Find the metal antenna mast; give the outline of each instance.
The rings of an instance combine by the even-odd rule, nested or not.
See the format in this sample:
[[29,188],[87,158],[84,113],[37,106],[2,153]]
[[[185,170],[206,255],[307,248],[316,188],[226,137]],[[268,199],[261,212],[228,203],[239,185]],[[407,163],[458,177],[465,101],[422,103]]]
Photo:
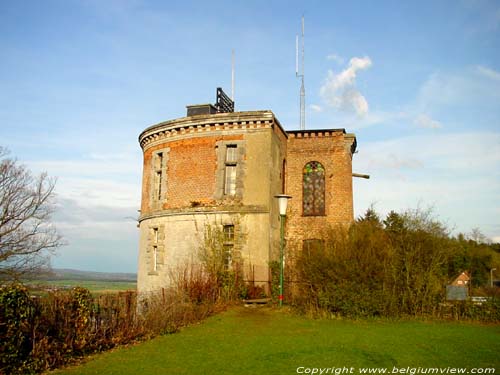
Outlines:
[[296,77],[301,78],[300,99],[300,130],[305,130],[305,96],[304,73],[304,55],[305,57],[304,48],[304,16],[302,16],[301,23],[302,28],[301,41],[301,53],[302,51],[301,60],[301,71],[299,75],[299,38],[296,34]]

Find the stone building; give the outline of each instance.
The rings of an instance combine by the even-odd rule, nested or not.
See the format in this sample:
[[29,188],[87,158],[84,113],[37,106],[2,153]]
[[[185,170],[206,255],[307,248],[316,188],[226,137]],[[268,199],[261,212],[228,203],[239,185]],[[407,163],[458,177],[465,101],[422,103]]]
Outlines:
[[301,249],[320,239],[322,230],[330,225],[351,223],[353,218],[352,175],[352,157],[356,147],[356,137],[342,129],[286,131],[270,110],[233,112],[234,104],[219,90],[217,103],[187,107],[187,116],[153,125],[140,133],[139,142],[144,154],[141,211],[139,222],[140,236],[138,278],[138,289],[141,293],[168,285],[173,274],[187,265],[200,263],[199,251],[207,225],[218,227],[223,234],[228,266],[238,262],[245,278],[267,287],[270,279],[269,261],[279,259],[280,229],[278,206],[275,195],[285,193],[292,196],[289,205],[286,228],[287,248]]

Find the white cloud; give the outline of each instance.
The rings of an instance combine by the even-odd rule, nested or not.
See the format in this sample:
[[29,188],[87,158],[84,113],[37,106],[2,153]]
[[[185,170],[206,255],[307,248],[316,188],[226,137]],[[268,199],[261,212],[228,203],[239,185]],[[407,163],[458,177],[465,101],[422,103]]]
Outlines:
[[367,115],[369,108],[368,103],[364,96],[356,89],[356,79],[358,71],[365,70],[369,68],[373,63],[369,57],[358,58],[360,57],[352,57],[348,67],[338,74],[333,73],[330,69],[323,85],[320,89],[320,94],[323,99],[329,105],[340,110],[347,111],[354,111],[357,115],[362,116]]
[[[423,129],[441,129],[446,126],[447,132],[459,127],[472,127],[486,129],[498,129],[500,125],[500,108],[498,104],[500,100],[500,73],[494,70],[480,66],[464,68],[454,72],[434,72],[421,84],[414,99],[392,111],[370,110],[363,116],[354,117],[346,117],[339,126],[355,130],[363,129],[376,125],[382,125],[386,128],[391,127],[402,130],[410,130],[410,124]],[[335,103],[340,107],[343,97],[349,97],[349,92],[341,92],[339,82],[336,86],[330,85],[331,90],[327,92],[325,83],[323,90],[324,94],[330,94],[331,103]],[[352,75],[346,75],[344,82],[352,81]],[[363,108],[362,100],[359,105]],[[341,75],[334,76],[333,80]],[[337,128],[340,120],[337,120]]]
[[479,64],[476,68],[477,72],[482,75],[488,78],[493,80],[500,81],[500,73],[493,69],[488,68],[480,65]]
[[[28,162],[29,167],[36,172],[47,171],[49,175],[57,177],[56,190],[56,210],[53,216],[53,223],[69,245],[60,249],[52,264],[58,267],[123,271],[134,271],[137,251],[138,234],[136,224],[141,196],[140,185],[141,161],[137,153],[117,153],[95,154],[89,153],[80,159],[39,161]],[[116,262],[117,256],[121,261]]]
[[34,161],[26,163],[35,171],[45,171],[51,176],[57,177],[56,191],[58,198],[72,200],[82,207],[88,207],[101,206],[113,208],[120,208],[140,205],[140,187],[141,159],[135,154],[116,154],[92,154],[79,160],[64,160]]
[[339,64],[343,64],[345,60],[344,58],[336,54],[330,54],[327,56],[327,60],[333,61]]
[[427,115],[425,114],[419,114],[414,120],[414,124],[421,128],[436,129],[442,128],[442,124],[440,122],[433,119]]
[[317,112],[322,112],[323,110],[324,109],[320,106],[315,104],[311,104],[309,107],[312,111]]

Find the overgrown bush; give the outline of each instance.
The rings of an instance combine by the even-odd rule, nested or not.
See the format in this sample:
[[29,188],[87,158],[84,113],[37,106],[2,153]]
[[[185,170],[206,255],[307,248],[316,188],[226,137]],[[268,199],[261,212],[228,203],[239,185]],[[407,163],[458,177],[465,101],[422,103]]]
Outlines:
[[280,265],[279,261],[270,261],[269,264],[270,273],[271,277],[271,283],[270,288],[272,301],[277,304],[279,300],[280,288]]
[[30,363],[28,359],[32,349],[32,344],[29,336],[33,319],[34,305],[26,289],[21,285],[15,284],[8,288],[1,288],[0,293],[0,373],[18,373],[29,372]]
[[226,301],[232,301],[248,297],[257,293],[255,287],[252,282],[244,280],[242,266],[239,256],[235,252],[232,245],[230,251],[226,245],[227,242],[221,225],[207,225],[204,227],[203,242],[199,249],[199,254],[202,272],[207,274],[207,276],[216,287],[219,294],[218,297]]
[[32,297],[26,288],[20,285],[3,286],[0,290],[0,368],[0,374],[18,374],[35,373],[58,367],[80,356],[155,335],[174,332],[184,326],[202,320],[217,310],[218,293],[207,278],[201,274],[191,274],[183,283],[171,288],[140,296],[138,305],[138,297],[136,292],[123,292],[92,297],[88,290],[78,287],[70,291],[50,293],[43,297]]
[[[433,218],[429,211],[409,210],[401,214],[391,212],[383,222],[374,210],[370,209],[349,228],[341,227],[331,229],[324,237],[324,241],[299,253],[296,263],[298,287],[294,297],[295,306],[303,310],[322,311],[345,316],[371,316],[432,315],[439,316],[443,312],[440,304],[445,300],[445,286],[458,275],[457,264],[476,264],[477,252],[464,253],[464,241],[450,237],[449,232],[443,224]],[[481,306],[467,303],[463,305],[452,305],[452,317],[488,320],[500,320],[497,299],[492,299],[488,303]],[[492,266],[486,262],[483,255],[483,273]],[[476,245],[468,243],[469,248]]]

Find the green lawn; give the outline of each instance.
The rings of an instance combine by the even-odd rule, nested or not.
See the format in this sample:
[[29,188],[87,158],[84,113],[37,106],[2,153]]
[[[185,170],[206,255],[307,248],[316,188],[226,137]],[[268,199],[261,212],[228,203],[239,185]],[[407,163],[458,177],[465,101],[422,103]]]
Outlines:
[[307,370],[298,367],[333,368],[354,368],[353,373],[359,373],[359,367],[384,367],[390,373],[395,368],[440,367],[495,368],[497,374],[500,369],[500,326],[459,323],[374,320],[357,321],[341,320],[314,320],[267,308],[246,308],[240,307],[213,317],[198,325],[185,328],[180,333],[158,337],[147,342],[94,356],[83,365],[57,371],[56,374],[180,374],[295,374]]

